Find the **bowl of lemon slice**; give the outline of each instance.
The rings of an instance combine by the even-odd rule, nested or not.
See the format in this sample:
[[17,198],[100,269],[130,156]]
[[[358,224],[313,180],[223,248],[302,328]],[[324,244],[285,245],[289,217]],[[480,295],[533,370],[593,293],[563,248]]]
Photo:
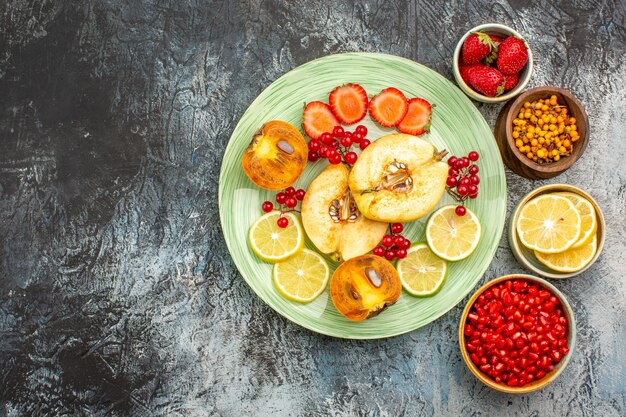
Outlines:
[[600,257],[605,241],[605,220],[598,203],[587,193],[581,189],[567,184],[553,184],[540,187],[525,196],[516,207],[511,218],[508,236],[510,246],[515,257],[523,266],[541,276],[558,279],[576,276],[588,269]]

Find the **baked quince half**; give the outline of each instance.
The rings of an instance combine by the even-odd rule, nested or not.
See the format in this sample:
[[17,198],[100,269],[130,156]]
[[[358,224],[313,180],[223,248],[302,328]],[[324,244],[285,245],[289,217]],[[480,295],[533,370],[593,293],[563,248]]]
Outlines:
[[308,146],[300,131],[288,122],[277,120],[273,120],[264,124],[260,130],[255,133],[242,158],[242,166],[244,171],[253,183],[262,188],[270,190],[280,190],[291,186],[301,175],[307,163],[308,151]]
[[368,252],[374,248],[385,234],[388,224],[371,220],[362,216],[357,207],[348,186],[349,169],[343,164],[330,165],[315,178],[308,188],[301,205],[301,212],[302,222],[307,235],[320,252],[328,254],[337,261],[350,259]]
[[423,217],[435,207],[444,194],[448,172],[448,165],[440,160],[448,151],[439,153],[430,142],[415,136],[404,134],[391,134],[380,138],[370,144],[361,154],[352,169],[349,178],[349,185],[359,210],[367,218],[383,222],[409,222]]
[[389,261],[376,255],[366,254],[349,260],[340,265],[333,274],[330,284],[330,293],[333,304],[342,315],[353,321],[361,321],[377,315],[388,306],[394,304],[401,294],[402,286],[398,272]]

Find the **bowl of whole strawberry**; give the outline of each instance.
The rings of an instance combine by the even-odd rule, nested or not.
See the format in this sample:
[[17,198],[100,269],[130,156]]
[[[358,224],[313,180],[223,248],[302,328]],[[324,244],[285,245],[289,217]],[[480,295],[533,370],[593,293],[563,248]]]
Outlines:
[[520,34],[513,29],[497,23],[489,23],[474,27],[461,38],[456,47],[453,60],[453,68],[455,79],[462,90],[473,99],[481,102],[490,103],[502,102],[508,100],[517,95],[525,88],[529,81],[533,70],[533,57],[530,47]]
[[469,369],[481,382],[498,391],[517,394],[527,393],[543,388],[556,379],[569,362],[575,345],[576,331],[573,311],[562,293],[546,280],[527,274],[514,274],[495,279],[482,286],[469,300],[462,315],[459,331],[459,339],[462,356]]

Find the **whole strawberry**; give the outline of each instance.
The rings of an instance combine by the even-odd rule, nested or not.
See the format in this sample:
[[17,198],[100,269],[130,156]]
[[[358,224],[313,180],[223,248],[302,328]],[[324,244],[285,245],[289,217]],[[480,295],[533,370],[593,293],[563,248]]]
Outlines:
[[470,85],[485,96],[494,97],[501,95],[504,91],[505,77],[498,69],[482,65],[478,65],[469,72],[469,77]]
[[503,41],[499,46],[497,65],[498,69],[505,75],[512,75],[518,73],[526,64],[528,60],[528,52],[524,43],[521,39],[511,36]]
[[461,77],[466,84],[470,85],[469,76],[470,72],[475,68],[483,66],[480,64],[475,64],[473,65],[465,65],[459,66],[459,70]]
[[519,80],[519,74],[514,74],[512,75],[504,75],[505,79],[504,90],[508,91],[512,89],[518,84]]
[[461,55],[463,65],[471,65],[479,63],[483,58],[487,57],[495,46],[495,45],[492,39],[488,34],[480,32],[476,32],[470,34],[465,40],[462,46]]

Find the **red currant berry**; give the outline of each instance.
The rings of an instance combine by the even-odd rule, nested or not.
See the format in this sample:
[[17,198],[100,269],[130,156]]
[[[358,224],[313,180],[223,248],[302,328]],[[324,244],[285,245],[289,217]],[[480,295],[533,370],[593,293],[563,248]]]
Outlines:
[[277,219],[277,225],[281,228],[285,228],[288,226],[289,222],[287,218],[285,217],[279,217],[281,218]]
[[297,203],[297,202],[296,198],[292,197],[288,197],[285,201],[285,206],[289,207],[287,208],[292,208],[296,207]]
[[262,203],[262,210],[267,213],[273,210],[273,203],[269,201],[266,201]]
[[385,254],[385,258],[390,261],[394,259],[396,256],[396,251],[392,249],[388,249]]
[[308,144],[308,147],[310,151],[318,151],[320,148],[321,144],[319,140],[312,139]]
[[367,139],[363,139],[359,144],[360,149],[363,150],[365,149],[369,146],[371,142]]
[[348,137],[348,131],[341,139],[341,144],[346,148],[351,146],[353,142],[352,136],[351,133]]
[[333,130],[332,135],[333,136],[336,138],[340,138],[344,136],[345,131],[343,127],[341,126],[335,126]]
[[392,223],[391,225],[391,229],[392,233],[398,234],[403,232],[404,229],[402,224],[400,223]]
[[470,161],[468,157],[462,157],[461,159],[463,162],[464,167],[468,167],[470,165]]
[[399,236],[395,236],[393,240],[394,245],[398,247],[402,247],[405,238],[403,236],[397,235]]
[[411,245],[411,241],[409,239],[405,238],[404,239],[403,244],[401,246],[402,249],[408,249]]
[[470,181],[468,177],[466,177],[462,178],[459,182],[459,185],[470,185]]
[[450,168],[448,172],[449,176],[452,177],[456,177],[458,176],[459,172],[456,168]]
[[478,192],[477,192],[473,194],[470,194],[469,197],[470,199],[474,199],[477,198],[478,194]]
[[341,163],[342,159],[341,155],[339,154],[335,151],[335,153],[329,156],[329,162],[332,164],[336,165],[340,163]]
[[284,190],[284,191],[287,196],[294,196],[294,195],[296,191],[294,187],[289,187]]
[[473,175],[471,176],[470,177],[470,184],[477,185],[480,183],[480,180],[478,175]]
[[477,165],[471,164],[473,165],[469,166],[468,171],[471,175],[474,175],[478,173],[479,171],[479,167]]
[[457,182],[457,178],[454,176],[449,176],[446,181],[446,184],[447,186],[452,188],[456,186],[458,181]]
[[319,150],[318,153],[321,158],[326,158],[328,157],[329,147],[325,145],[322,145]]
[[295,197],[297,200],[302,201],[305,195],[305,191],[302,189],[298,189],[296,192]]
[[321,142],[327,145],[330,145],[333,140],[331,133],[325,132],[327,133],[323,133],[320,137]]
[[382,238],[381,242],[383,246],[388,247],[392,246],[393,244],[393,237],[390,235],[386,235]]
[[319,159],[320,155],[319,156],[318,152],[313,151],[309,151],[308,154],[308,161],[311,162],[315,162]]
[[360,143],[360,141],[364,139],[364,135],[361,134],[357,132],[352,134],[352,139],[354,143]]
[[477,194],[478,192],[478,187],[475,185],[469,185],[468,188],[468,194],[470,195]]
[[457,171],[462,169],[464,167],[463,162],[464,161],[460,158],[455,161],[453,168],[457,170]]
[[354,152],[347,152],[345,156],[345,162],[349,164],[353,164],[357,161],[358,157],[356,153]]
[[475,151],[473,151],[468,154],[469,161],[474,161],[474,162],[478,160],[479,158],[479,154]]
[[466,213],[466,208],[463,206],[457,206],[455,210],[455,212],[457,216],[464,216]]
[[376,246],[373,250],[374,255],[381,256],[381,257],[385,255],[385,249],[381,246]]
[[407,250],[402,248],[400,248],[396,250],[396,257],[402,259],[406,257],[407,255]]
[[275,198],[277,203],[280,204],[284,204],[287,197],[287,196],[284,192],[280,192],[278,193],[277,193]]
[[331,144],[329,145],[333,148],[338,148],[340,144],[341,143],[337,140],[333,140]]
[[450,167],[454,167],[458,158],[454,156],[450,156],[452,157],[448,158],[447,162]]
[[328,151],[328,158],[330,159],[333,155],[337,155],[338,153],[336,149],[334,148],[330,148]]
[[364,137],[367,135],[368,131],[368,129],[363,125],[358,125],[355,130],[355,133],[361,134],[363,138]]
[[457,187],[457,191],[459,195],[464,196],[468,194],[468,186],[464,185],[460,185]]

